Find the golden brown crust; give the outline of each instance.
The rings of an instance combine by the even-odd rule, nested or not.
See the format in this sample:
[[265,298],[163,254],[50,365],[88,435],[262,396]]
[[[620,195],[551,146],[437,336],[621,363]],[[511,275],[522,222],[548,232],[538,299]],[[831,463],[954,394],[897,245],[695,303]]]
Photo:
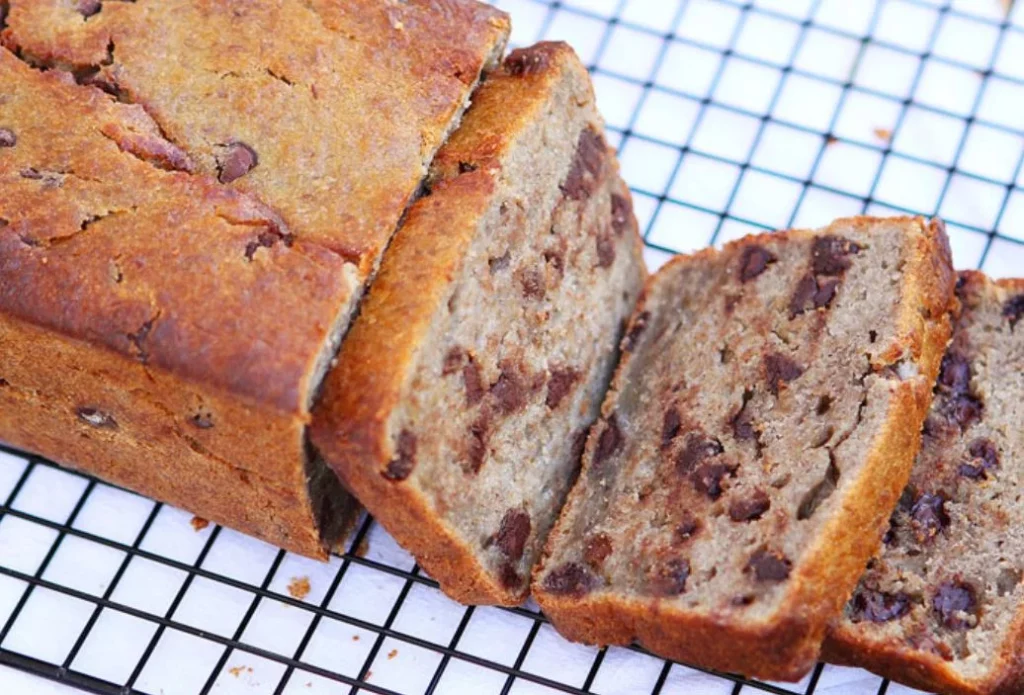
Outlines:
[[[797,681],[815,664],[829,620],[841,610],[871,554],[880,543],[887,513],[894,505],[908,478],[920,435],[919,430],[930,401],[930,387],[903,382],[894,394],[886,425],[869,452],[855,490],[844,496],[852,503],[826,525],[789,580],[792,587],[774,622],[740,624],[673,608],[656,599],[628,598],[597,592],[581,599],[547,592],[539,581],[544,561],[534,570],[534,596],[560,633],[568,638],[594,644],[625,644],[635,640],[660,656],[724,671],[742,670],[746,675],[775,680]],[[927,224],[920,217],[891,221],[916,227],[915,248],[903,269],[907,310],[897,323],[903,354],[911,354],[926,378],[921,384],[934,383],[951,330],[949,316],[955,306],[954,285],[948,242],[940,224]],[[681,265],[701,263],[720,252],[707,249],[671,260],[659,274]],[[603,409],[607,416],[615,406],[613,400],[634,356],[630,353],[620,363],[612,391]],[[731,243],[730,247],[779,239],[777,233],[753,236]],[[878,221],[871,218],[837,219],[835,226],[868,226]],[[644,313],[655,277],[651,279],[632,320]],[[792,240],[814,234],[804,229],[785,232]],[[902,354],[880,356],[882,364],[894,364]],[[587,479],[588,455],[580,480]],[[595,445],[592,434],[588,452]]]
[[[988,677],[970,681],[963,678],[941,655],[924,650],[913,650],[895,636],[890,640],[874,639],[868,640],[854,630],[844,629],[841,623],[834,623],[830,628],[822,649],[822,658],[831,663],[866,668],[880,675],[919,689],[953,695],[1019,695],[1024,687],[1024,609],[1018,613],[1009,631],[1010,638],[1003,644]],[[1003,288],[1009,293],[1024,292],[1024,279],[1002,279],[994,282],[979,271],[959,271],[959,282],[967,287],[962,296],[969,297],[983,291],[988,285]]]
[[[359,295],[435,151],[455,123],[482,69],[500,53],[509,29],[505,14],[469,0],[414,0],[403,4],[288,0],[275,3],[199,0],[108,2],[87,17],[64,0],[12,1],[2,36],[0,118],[6,146],[0,149],[0,370],[0,439],[177,505],[302,554],[324,558],[357,509],[326,467],[307,457],[304,434],[315,389]],[[381,110],[389,111],[389,128],[377,127]]]
[[[327,377],[311,428],[312,440],[345,483],[433,578],[439,579],[446,594],[462,603],[517,605],[525,599],[524,593],[503,587],[479,565],[478,552],[442,520],[431,503],[414,487],[386,479],[383,472],[394,455],[390,425],[392,413],[401,403],[419,351],[438,310],[443,307],[471,242],[476,236],[501,172],[501,159],[510,149],[519,133],[536,119],[554,84],[567,71],[585,71],[567,44],[549,43],[528,49],[536,60],[522,72],[516,67],[517,51],[478,91],[462,126],[438,153],[431,171],[432,193],[413,204],[402,230],[396,235],[361,313],[341,351],[337,368]],[[634,227],[635,250],[638,259],[641,243]],[[443,229],[443,234],[428,234],[422,230]]]

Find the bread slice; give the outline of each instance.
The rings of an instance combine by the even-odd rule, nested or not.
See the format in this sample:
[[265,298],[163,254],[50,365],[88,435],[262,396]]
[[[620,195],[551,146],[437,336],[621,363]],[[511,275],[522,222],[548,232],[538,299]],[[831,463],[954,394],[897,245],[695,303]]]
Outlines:
[[525,598],[532,566],[575,475],[585,433],[596,417],[616,359],[616,347],[645,275],[629,196],[605,143],[587,71],[566,44],[548,43],[514,51],[478,91],[461,127],[438,154],[431,171],[430,192],[411,209],[386,258],[313,414],[312,440],[350,489],[453,598],[468,603],[517,604]]
[[878,556],[872,560],[842,618],[831,628],[825,649],[826,658],[838,663],[855,664],[916,687],[955,695],[1017,695],[1024,691],[1024,510],[1021,501],[1024,471],[1024,280],[991,281],[978,272],[963,272],[957,288],[963,308],[935,388],[934,401],[925,425],[921,452]]
[[587,445],[583,468],[534,576],[534,596],[559,631],[572,640],[618,645],[635,639],[654,652],[673,659],[762,678],[796,681],[814,665],[828,621],[837,615],[881,536],[911,467],[934,378],[948,337],[954,278],[942,223],[909,218],[840,220],[819,232],[800,230],[755,236],[670,262],[649,282],[625,339],[623,361]]

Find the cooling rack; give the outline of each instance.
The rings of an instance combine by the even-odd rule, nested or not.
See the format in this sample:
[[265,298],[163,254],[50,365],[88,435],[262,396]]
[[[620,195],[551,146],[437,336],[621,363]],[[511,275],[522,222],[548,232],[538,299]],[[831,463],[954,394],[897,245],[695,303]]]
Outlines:
[[[517,45],[548,38],[569,40],[591,68],[612,143],[618,146],[645,240],[645,256],[652,269],[676,254],[766,229],[821,225],[836,217],[859,213],[940,215],[946,220],[958,268],[982,268],[994,276],[1024,275],[1024,10],[1006,17],[995,0],[564,0],[503,0],[497,4],[512,14]],[[800,684],[764,683],[667,662],[634,647],[598,650],[561,641],[533,604],[513,609],[460,607],[449,600],[372,519],[364,518],[343,553],[326,564],[309,561],[29,455],[0,447],[0,686],[11,667],[87,691],[106,694],[294,693],[470,694],[729,695],[779,694],[876,695],[914,692],[859,670],[821,665]],[[20,677],[16,692],[36,692]]]

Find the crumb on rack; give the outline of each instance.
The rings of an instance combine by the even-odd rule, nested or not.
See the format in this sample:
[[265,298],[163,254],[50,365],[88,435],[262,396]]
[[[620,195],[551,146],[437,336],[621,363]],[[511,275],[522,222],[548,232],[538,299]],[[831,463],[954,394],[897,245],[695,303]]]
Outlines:
[[305,599],[309,594],[311,590],[311,585],[308,576],[304,576],[300,577],[293,577],[288,584],[287,589],[290,595],[295,598],[301,600]]
[[392,649],[387,655],[388,660],[391,660],[395,658],[398,654],[398,650],[396,649]]
[[202,531],[204,529],[208,527],[210,522],[208,520],[198,516],[193,516],[190,522],[191,525],[196,532]]
[[889,129],[877,127],[872,130],[875,136],[881,140],[888,142],[892,139],[892,133]]
[[839,142],[839,140],[836,136],[830,134],[830,135],[826,136],[826,145],[831,145],[835,144]]
[[360,640],[360,636],[356,634],[355,634],[353,635],[352,636],[352,641],[358,641]]
[[228,669],[230,674],[237,678],[244,672],[249,673],[253,673],[253,668],[243,665],[239,665]]

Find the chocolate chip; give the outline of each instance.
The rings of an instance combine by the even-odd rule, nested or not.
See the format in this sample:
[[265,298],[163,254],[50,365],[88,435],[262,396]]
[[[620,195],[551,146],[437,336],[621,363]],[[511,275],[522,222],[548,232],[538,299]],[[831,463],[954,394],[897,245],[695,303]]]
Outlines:
[[818,275],[839,275],[849,269],[851,262],[849,256],[857,253],[861,250],[860,246],[843,237],[829,236],[818,236],[812,244],[811,263],[814,273]]
[[969,616],[976,616],[977,608],[976,590],[970,585],[961,581],[948,581],[939,585],[932,600],[932,606],[936,616],[945,627],[954,630],[962,630],[970,628],[976,624],[976,620],[971,620]]
[[258,156],[253,148],[243,142],[235,142],[227,145],[225,151],[220,158],[218,179],[221,183],[228,184],[240,178],[248,173],[258,165]]
[[251,261],[259,248],[271,248],[282,238],[280,234],[272,232],[262,232],[257,235],[256,240],[247,243],[244,254],[247,259]]
[[799,281],[790,302],[790,319],[812,308],[817,309],[829,306],[835,295],[839,282],[839,278],[817,278],[811,274],[806,274]]
[[781,553],[762,549],[755,552],[748,560],[745,570],[753,574],[756,581],[769,581],[776,582],[788,579],[793,564]]
[[583,200],[589,197],[597,187],[603,167],[606,154],[606,147],[605,142],[601,134],[591,128],[587,127],[582,130],[578,139],[574,158],[565,181],[561,186],[561,190],[566,197],[575,200]]
[[987,439],[976,439],[970,445],[968,451],[971,458],[969,462],[960,464],[958,471],[960,475],[975,480],[987,478],[987,472],[999,468],[999,456],[998,451],[994,443]]
[[190,418],[189,420],[192,425],[200,429],[211,429],[214,425],[211,413],[197,413]]
[[519,48],[511,51],[505,60],[505,67],[509,74],[515,76],[522,76],[540,73],[546,70],[549,64],[550,52],[543,46],[529,46],[531,47]]
[[768,265],[777,262],[777,257],[765,248],[758,245],[744,247],[740,260],[740,273],[739,275],[741,282],[745,283],[756,278],[766,270]]
[[505,562],[501,564],[499,571],[499,580],[502,586],[507,589],[518,587],[522,583],[523,578],[519,573],[515,565],[511,562]]
[[742,405],[729,421],[735,438],[742,441],[756,440],[757,434],[753,422],[753,414],[748,407],[753,397],[753,391],[749,390],[744,390]]
[[851,603],[851,620],[855,623],[864,622],[883,623],[897,619],[907,614],[911,608],[911,597],[904,593],[888,593],[865,588],[858,591],[854,596]]
[[595,238],[596,247],[596,251],[598,259],[598,267],[603,268],[608,268],[613,265],[616,257],[616,252],[615,241],[611,236],[601,234]]
[[508,509],[504,515],[500,523],[499,529],[493,537],[493,545],[511,561],[518,562],[523,556],[527,540],[531,531],[531,517],[524,509]]
[[394,458],[388,463],[384,475],[388,480],[399,481],[404,480],[409,477],[416,464],[415,458],[417,446],[417,439],[414,433],[403,429],[398,436]]
[[1009,299],[1005,304],[1003,308],[1002,315],[1008,319],[1012,330],[1024,313],[1024,294]]
[[583,559],[588,565],[596,570],[602,568],[604,561],[612,554],[612,544],[608,534],[600,533],[588,538],[584,546]]
[[818,416],[822,416],[828,413],[832,406],[832,398],[828,395],[824,395],[819,398],[816,408],[816,413]]
[[675,407],[671,407],[664,412],[661,440],[661,449],[663,450],[668,448],[681,429],[681,419],[678,411]]
[[445,355],[442,367],[442,375],[447,376],[453,374],[461,369],[466,358],[466,354],[464,350],[458,346],[453,346]]
[[949,399],[944,405],[944,409],[948,417],[963,430],[967,429],[972,425],[980,421],[983,410],[983,403],[972,395],[962,394]]
[[968,358],[960,352],[950,349],[945,355],[942,361],[938,383],[939,390],[943,393],[951,395],[957,395],[968,393],[970,388],[971,374],[970,364]]
[[945,509],[945,500],[943,496],[924,492],[917,500],[910,509],[911,522],[916,537],[919,543],[926,543],[948,527],[951,521]]
[[0,148],[9,148],[14,147],[17,143],[17,136],[10,128],[0,128]]
[[603,430],[599,437],[596,449],[593,458],[593,466],[598,467],[606,460],[618,452],[623,445],[624,439],[615,415],[609,417]]
[[756,490],[747,498],[733,501],[729,508],[729,515],[732,520],[736,522],[747,522],[760,519],[770,508],[771,504],[769,499],[766,493],[760,490]]
[[518,280],[521,287],[522,294],[524,298],[534,300],[539,300],[543,299],[546,293],[545,277],[542,271],[536,268],[523,268],[517,272]]
[[626,336],[623,346],[624,351],[630,351],[634,350],[639,339],[647,327],[651,317],[650,311],[643,311],[635,318]]
[[557,408],[562,401],[580,379],[581,375],[578,370],[571,368],[555,368],[550,370],[547,393],[545,402],[548,408],[553,409]]
[[480,366],[475,361],[471,355],[466,363],[463,367],[462,372],[466,396],[466,401],[468,406],[474,406],[480,402],[486,392],[483,383],[483,379]]
[[467,444],[467,463],[464,467],[464,473],[477,475],[481,469],[489,449],[489,443],[491,432],[491,413],[485,406],[480,412],[473,422],[469,425]]
[[700,531],[700,522],[689,512],[684,512],[683,517],[676,526],[673,532],[673,543],[678,545],[684,543],[694,537]]
[[630,217],[632,216],[632,203],[628,197],[613,193],[611,196],[611,226],[616,235],[621,237],[623,233],[629,226]]
[[712,500],[717,500],[723,492],[723,482],[726,477],[734,476],[737,466],[733,464],[723,463],[705,463],[698,467],[691,475],[692,482],[696,490],[706,495]]
[[655,594],[667,596],[675,596],[683,593],[691,570],[689,561],[685,559],[675,558],[656,568],[651,572],[650,581],[651,590]]
[[575,562],[568,562],[552,570],[544,579],[542,584],[545,590],[555,595],[566,596],[581,598],[595,588],[597,584],[597,578],[584,566]]
[[99,13],[102,8],[102,4],[101,0],[76,0],[75,5],[78,12],[85,18],[93,16]]
[[95,428],[102,429],[118,429],[118,424],[114,417],[108,413],[104,412],[92,407],[82,407],[77,409],[76,414],[79,419]]
[[803,368],[790,358],[780,354],[769,354],[764,357],[764,365],[769,389],[773,395],[778,396],[781,385],[792,381],[800,377],[803,373]]
[[676,469],[678,474],[685,475],[694,470],[697,465],[707,458],[718,456],[724,452],[724,448],[718,439],[707,437],[699,433],[694,432],[688,436],[684,447],[676,458]]
[[526,406],[527,385],[518,368],[511,365],[503,365],[498,380],[490,387],[490,393],[495,397],[498,409],[505,414],[514,412]]
[[502,256],[488,259],[489,271],[493,274],[508,267],[510,263],[510,253],[507,249]]

